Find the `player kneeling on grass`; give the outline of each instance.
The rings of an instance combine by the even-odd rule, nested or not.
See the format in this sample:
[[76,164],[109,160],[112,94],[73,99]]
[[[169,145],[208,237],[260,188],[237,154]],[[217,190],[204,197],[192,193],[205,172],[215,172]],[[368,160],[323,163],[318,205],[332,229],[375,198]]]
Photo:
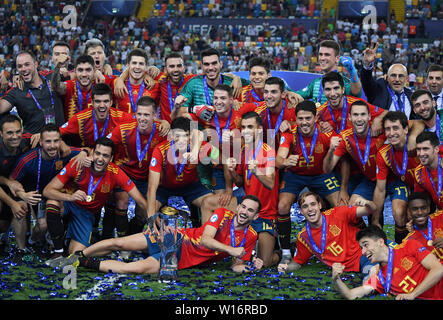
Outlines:
[[342,264],[338,263],[332,264],[332,278],[335,288],[341,295],[347,299],[354,299],[373,294],[375,291],[381,294],[391,294],[396,295],[396,300],[430,299],[437,300],[443,300],[443,267],[437,257],[419,242],[413,239],[405,240],[399,245],[392,248],[387,245],[386,235],[378,226],[372,225],[358,232],[356,238],[362,250],[363,255],[367,257],[372,263],[379,263],[371,269],[371,277],[361,286],[350,289],[347,286],[340,278],[344,268]]
[[[207,263],[221,260],[229,256],[233,256],[232,270],[236,272],[247,272],[252,269],[245,262],[252,260],[255,268],[260,269],[264,262],[258,258],[252,258],[252,254],[258,235],[250,225],[258,216],[261,206],[260,200],[252,195],[246,195],[237,207],[236,213],[224,208],[218,208],[203,226],[184,230],[179,228],[179,234],[183,240],[177,251],[178,261],[178,269],[183,269]],[[149,230],[125,237],[108,239],[96,243],[82,251],[78,251],[63,260],[60,265],[61,269],[67,265],[79,266],[104,272],[108,272],[140,274],[155,274],[159,272],[160,266],[160,247],[157,243],[153,233]],[[107,255],[113,251],[121,250],[130,251],[138,251],[148,249],[150,256],[143,260],[127,263],[114,260],[98,260],[92,257]]]

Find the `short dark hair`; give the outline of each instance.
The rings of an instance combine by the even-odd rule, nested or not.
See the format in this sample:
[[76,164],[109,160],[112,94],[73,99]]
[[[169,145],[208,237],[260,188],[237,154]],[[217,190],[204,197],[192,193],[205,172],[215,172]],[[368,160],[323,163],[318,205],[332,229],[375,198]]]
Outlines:
[[419,90],[415,90],[412,94],[410,100],[412,101],[410,102],[414,102],[421,96],[427,94],[431,100],[431,102],[433,98],[431,92],[427,90],[423,89],[417,89]]
[[343,78],[339,73],[335,71],[332,71],[327,73],[322,77],[321,81],[323,88],[325,85],[325,83],[330,82],[336,81],[339,82],[340,85],[343,89],[344,87],[344,82]]
[[324,47],[330,48],[334,49],[335,53],[336,56],[340,55],[340,49],[341,51],[340,45],[339,43],[333,40],[324,40],[319,44],[319,48]]
[[431,64],[433,65],[430,65],[427,71],[428,75],[431,71],[432,72],[438,71],[443,72],[443,66],[441,65],[435,64]]
[[263,121],[259,114],[253,111],[249,111],[242,115],[241,119],[244,120],[253,118],[255,119],[257,124],[261,127],[263,127]]
[[228,93],[229,97],[232,97],[233,93],[233,88],[226,84],[218,84],[214,89],[214,93],[217,90],[226,91]]
[[18,52],[15,58],[15,62],[16,61],[18,56],[26,54],[30,56],[34,62],[37,61],[36,55],[33,52],[29,51],[21,50],[23,51]]
[[69,44],[65,41],[55,41],[52,46],[52,51],[54,48],[55,47],[60,46],[67,47],[70,51],[71,49],[71,48]]
[[260,211],[262,207],[261,201],[260,201],[258,197],[257,197],[253,195],[249,194],[244,196],[243,195],[241,202],[242,202],[247,199],[254,201],[258,203],[258,207],[257,212],[261,212]]
[[387,245],[387,237],[383,230],[379,227],[375,225],[369,225],[369,226],[365,228],[358,231],[356,235],[356,239],[358,242],[363,238],[367,237],[376,240],[380,239],[380,238],[384,240],[385,245]]
[[299,196],[298,203],[299,207],[301,207],[306,197],[310,196],[314,196],[314,197],[318,203],[322,204],[322,200],[319,194],[316,193],[311,191],[306,191],[308,192],[305,192],[300,195]]
[[94,60],[91,55],[82,54],[76,59],[75,64],[75,69],[79,64],[83,63],[87,63],[91,64],[95,69],[95,64]]
[[132,58],[132,57],[136,56],[140,56],[140,57],[144,58],[146,65],[148,64],[148,57],[146,51],[142,49],[138,48],[133,48],[135,49],[131,50],[127,57],[126,62],[128,64],[129,64]]
[[136,106],[152,106],[153,109],[156,114],[158,107],[158,106],[156,102],[152,97],[148,96],[143,96],[136,102]]
[[215,55],[217,55],[219,59],[220,57],[220,53],[217,49],[213,48],[209,48],[204,50],[201,52],[201,58],[203,61],[203,57]]
[[20,126],[23,127],[22,120],[17,115],[11,114],[7,114],[3,116],[0,121],[0,131],[4,130],[3,129],[3,125],[6,123],[10,123],[19,122]]
[[353,106],[356,105],[365,106],[368,113],[370,113],[370,111],[369,106],[367,102],[363,100],[359,100],[359,99],[355,101],[350,105],[349,113],[353,112],[352,111]]
[[114,150],[115,146],[113,141],[105,136],[101,137],[100,137],[95,141],[94,146],[94,150],[96,149],[97,145],[101,145],[103,146],[110,147],[112,150],[111,155],[115,154],[114,153]]
[[250,72],[252,68],[256,66],[260,66],[264,68],[268,74],[271,70],[271,62],[267,59],[263,57],[252,57],[249,61],[248,65],[249,71]]
[[388,111],[386,115],[383,117],[382,121],[383,129],[385,125],[385,122],[389,120],[389,121],[394,122],[398,120],[404,129],[405,128],[408,126],[408,120],[406,114],[401,111]]
[[47,123],[49,124],[45,124],[40,131],[40,138],[42,138],[44,132],[58,132],[60,134],[59,126],[53,123]]
[[433,148],[434,147],[439,147],[440,143],[439,139],[436,133],[435,132],[423,131],[416,137],[416,144],[426,142],[424,141],[429,141]]
[[178,52],[175,51],[171,52],[167,55],[166,56],[164,59],[166,65],[167,60],[171,58],[179,58],[183,60],[184,60],[182,55]]
[[99,84],[95,84],[92,89],[91,94],[92,100],[97,95],[109,95],[112,100],[112,90],[109,85],[108,85],[105,83],[97,83]]
[[189,118],[185,117],[178,117],[171,121],[171,130],[176,129],[180,129],[184,131],[190,132],[191,128],[191,121]]
[[299,111],[305,111],[310,112],[315,116],[317,113],[317,108],[314,102],[309,100],[305,100],[299,103],[298,103],[295,109],[295,114],[297,115]]
[[429,196],[426,192],[413,192],[409,194],[408,199],[408,207],[410,202],[411,203],[413,200],[417,200],[418,199],[426,201],[426,202],[429,206],[431,201],[429,197]]
[[280,89],[281,92],[284,92],[285,90],[285,84],[283,80],[281,78],[277,77],[270,77],[265,80],[265,85],[278,85]]

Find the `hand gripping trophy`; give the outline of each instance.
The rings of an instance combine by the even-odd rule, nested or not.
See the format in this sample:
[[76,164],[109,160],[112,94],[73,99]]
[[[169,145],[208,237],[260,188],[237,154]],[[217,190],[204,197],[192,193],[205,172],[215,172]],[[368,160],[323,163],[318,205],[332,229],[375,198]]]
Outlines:
[[179,252],[183,238],[181,233],[178,232],[179,228],[183,228],[186,229],[188,217],[188,213],[185,211],[179,210],[173,207],[165,206],[155,216],[159,215],[160,225],[159,231],[156,237],[157,242],[161,250],[159,276],[158,281],[164,283],[168,283],[172,281],[176,281],[178,278],[177,274],[178,266],[177,250]]

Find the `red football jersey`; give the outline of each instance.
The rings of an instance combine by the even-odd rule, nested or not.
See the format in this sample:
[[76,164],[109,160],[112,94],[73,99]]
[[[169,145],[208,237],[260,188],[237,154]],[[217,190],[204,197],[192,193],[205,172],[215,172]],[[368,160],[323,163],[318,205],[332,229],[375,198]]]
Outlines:
[[[109,163],[104,175],[100,176],[93,174],[93,185],[97,185],[93,193],[91,194],[92,200],[91,202],[85,202],[75,201],[75,204],[89,211],[94,214],[99,214],[106,202],[115,187],[119,187],[127,192],[131,191],[135,186],[131,179],[117,166],[111,162]],[[81,190],[88,194],[88,188],[92,172],[90,168],[85,167],[77,171],[72,159],[61,171],[57,176],[60,181],[65,185],[65,189],[70,193]]]
[[[360,260],[362,252],[358,242],[356,240],[356,234],[360,229],[357,225],[362,221],[356,215],[357,207],[340,206],[323,212],[323,216],[326,220],[327,224],[326,239],[324,250],[322,254],[316,252],[313,247],[309,239],[305,226],[298,235],[296,244],[297,252],[293,259],[293,261],[301,265],[306,264],[310,258],[314,255],[323,263],[331,267],[333,263],[342,263],[345,267],[345,272],[358,272],[360,267]],[[311,228],[312,237],[318,248],[321,248],[321,240],[322,226],[318,228]]]
[[[93,113],[94,108],[92,107],[75,114],[67,123],[60,127],[61,136],[68,135],[76,137],[78,141],[76,141],[76,146],[81,147],[93,147],[95,140],[94,136]],[[135,121],[132,115],[115,109],[111,107],[109,111],[109,121],[105,131],[102,133],[105,122],[101,122],[97,121],[97,125],[98,137],[107,136],[118,125],[122,123],[134,122]]]
[[290,132],[285,132],[281,135],[279,148],[280,147],[288,148],[290,151],[288,155],[299,155],[299,159],[297,166],[288,168],[287,170],[300,175],[315,175],[324,174],[323,167],[323,160],[329,150],[331,133],[321,133],[317,124],[318,135],[312,155],[310,155],[311,145],[314,136],[308,137],[303,136],[303,139],[306,146],[306,153],[309,159],[309,163],[303,154],[298,131],[298,126],[293,126]]
[[[331,108],[333,115],[331,113],[328,107],[328,103],[327,101],[317,108],[317,112],[319,121],[327,122],[330,123],[336,133],[340,133],[341,126],[343,113],[343,108],[335,109]],[[351,96],[344,96],[347,100],[347,109],[345,126],[343,130],[348,129],[353,127],[352,123],[350,122],[349,117],[350,105],[354,102],[358,100],[366,101],[362,99]],[[380,108],[368,103],[371,117],[371,121],[385,111],[381,108]]]
[[[181,254],[178,266],[179,269],[187,268],[205,263],[208,263],[221,260],[228,257],[228,253],[215,251],[204,247],[201,243],[201,237],[206,226],[209,225],[215,227],[217,230],[214,239],[224,244],[231,246],[231,238],[230,231],[231,223],[235,216],[235,213],[224,208],[218,208],[204,225],[198,228],[187,229],[183,234],[183,229],[181,232],[184,236],[181,248]],[[235,245],[239,246],[244,238],[246,237],[244,247],[246,253],[241,259],[245,261],[249,261],[257,239],[257,234],[251,226],[249,226],[245,237],[244,230],[235,230]]]
[[[175,99],[179,94],[180,89],[191,79],[197,75],[192,74],[188,74],[184,75],[183,81],[177,85],[171,83],[167,74],[163,72],[156,78],[157,82],[151,93],[153,98],[156,100],[160,108],[159,111],[158,119],[166,120],[171,124],[171,113],[174,106]],[[169,91],[168,86],[170,86],[170,94]]]
[[[165,141],[160,143],[154,148],[149,169],[155,172],[161,173],[160,185],[167,188],[174,188],[183,187],[189,184],[199,181],[196,163],[186,163],[182,172],[179,175],[175,166],[171,148],[171,141]],[[177,167],[179,167],[183,160],[182,155],[179,159],[177,155]],[[210,152],[211,148],[207,148],[206,143],[203,143],[201,148]]]
[[[341,142],[333,154],[341,158],[344,154],[349,154],[354,161],[355,165],[359,168],[359,171],[365,175],[369,180],[374,181],[376,180],[376,158],[377,152],[384,143],[386,139],[384,134],[377,137],[371,137],[369,152],[369,156],[367,161],[364,166],[361,161],[359,156],[353,128],[350,128],[345,130],[340,133]],[[364,138],[357,137],[358,145],[360,149],[360,153],[363,160],[366,150],[366,137]]]
[[[259,216],[263,218],[272,220],[276,218],[277,214],[279,183],[278,171],[275,169],[275,179],[273,188],[270,190],[265,187],[254,174],[250,174],[250,179],[248,179],[248,161],[253,159],[254,150],[249,150],[248,146],[243,146],[240,159],[241,163],[237,167],[237,173],[241,176],[243,176],[244,187],[246,194],[251,194],[257,196],[262,203],[262,207]],[[275,152],[271,147],[264,143],[263,143],[255,158],[258,162],[257,169],[259,173],[264,175],[268,168],[275,168]]]
[[[419,242],[435,255],[440,261],[443,265],[443,248],[437,248],[428,245],[428,241],[425,237],[425,235],[428,236],[428,230],[426,229],[421,231],[415,230],[407,235],[407,239],[413,239]],[[436,238],[443,238],[443,210],[439,211],[429,215],[432,223],[432,241]]]
[[[131,179],[145,181],[148,179],[149,171],[149,166],[154,148],[160,143],[166,140],[166,137],[160,137],[158,127],[160,123],[156,121],[156,127],[147,151],[141,162],[138,159],[136,138],[137,134],[138,126],[136,121],[133,122],[121,124],[116,127],[108,137],[114,142],[116,148],[113,162],[125,171],[131,178]],[[142,153],[150,138],[151,133],[147,134],[140,134],[140,141],[141,151]]]
[[[393,248],[393,268],[390,293],[395,295],[409,293],[413,291],[424,279],[428,275],[429,271],[421,265],[421,261],[428,255],[432,253],[416,240],[410,239],[401,243]],[[436,285],[417,297],[419,299],[428,299],[439,300],[443,299],[443,282],[441,279]],[[371,286],[378,292],[382,294],[386,292],[379,279],[378,272],[363,284]],[[386,279],[387,271],[387,264],[381,267],[380,265],[384,279]]]
[[[434,203],[435,203],[438,209],[441,210],[443,209],[443,192],[439,195],[437,194],[438,190],[438,168],[431,170],[427,169],[426,167],[420,164],[415,167],[413,178],[414,178],[414,192],[426,192],[430,194]],[[432,178],[433,185],[432,186],[431,179]]]
[[[131,84],[131,92],[129,92],[130,90],[129,91],[127,80],[125,84],[128,90],[128,94],[124,94],[126,95],[122,98],[119,98],[115,97],[115,101],[116,109],[123,111],[123,112],[132,114],[136,112],[136,108],[137,98],[139,95],[139,93],[143,84],[135,85]],[[149,96],[155,98],[153,95],[153,90],[148,90],[145,85],[143,92],[140,96]],[[131,105],[131,101],[129,95],[130,94],[132,94],[133,98],[134,105],[132,107]]]
[[377,153],[376,159],[377,171],[376,176],[377,180],[388,180],[388,183],[399,178],[412,188],[414,185],[414,170],[420,163],[416,155],[415,150],[408,153],[408,157],[406,169],[406,173],[403,175],[400,174],[395,164],[396,162],[398,167],[401,171],[403,162],[403,150],[396,150],[394,147],[394,154],[392,153],[391,148],[391,144],[384,144]]
[[250,84],[249,84],[242,87],[242,91],[240,96],[237,100],[243,103],[259,103],[263,101],[264,100],[263,95],[261,95],[253,89],[252,85]]
[[64,112],[66,121],[72,118],[75,114],[92,106],[91,101],[91,94],[92,88],[87,91],[80,90],[81,97],[79,96],[79,92],[76,85],[77,80],[70,80],[65,82],[66,86],[66,90],[63,96]]

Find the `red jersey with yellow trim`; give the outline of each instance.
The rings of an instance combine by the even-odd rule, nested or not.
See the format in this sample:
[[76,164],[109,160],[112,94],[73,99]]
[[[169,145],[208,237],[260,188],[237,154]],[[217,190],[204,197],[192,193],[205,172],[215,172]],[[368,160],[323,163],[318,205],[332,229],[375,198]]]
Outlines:
[[[401,294],[406,294],[412,292],[425,278],[429,272],[426,268],[422,266],[421,261],[428,255],[432,253],[416,240],[410,239],[404,241],[393,248],[393,267],[391,285],[389,293],[396,295]],[[440,280],[436,285],[417,297],[419,299],[430,299],[439,300],[443,299],[443,280]],[[378,271],[363,284],[371,286],[380,294],[386,293],[379,279]],[[378,266],[381,268],[384,279],[386,279],[387,271],[387,264],[383,266]]]
[[376,176],[377,180],[387,180],[388,183],[395,180],[400,179],[412,188],[414,185],[414,170],[420,163],[416,155],[416,151],[408,152],[408,161],[405,175],[401,175],[397,170],[394,161],[396,162],[399,169],[402,170],[403,160],[403,147],[401,151],[394,148],[393,147],[394,153],[392,153],[391,148],[391,144],[384,144],[381,148],[377,153],[376,158],[377,171]]
[[[83,208],[94,214],[99,214],[106,202],[115,187],[118,187],[129,193],[135,186],[131,179],[117,166],[111,162],[108,165],[104,174],[100,176],[93,174],[93,185],[98,184],[92,195],[91,193],[92,200],[91,202],[81,201],[75,201],[75,204],[82,208]],[[77,190],[81,190],[88,194],[88,188],[92,170],[88,167],[84,167],[78,171],[72,159],[60,172],[57,176],[59,180],[63,183],[68,193],[73,193]]]
[[[338,134],[340,130],[342,120],[343,108],[335,109],[331,107],[333,114],[332,116],[328,107],[328,101],[327,101],[317,108],[318,121],[328,122],[332,127],[334,131]],[[375,106],[362,99],[351,96],[343,96],[347,98],[347,113],[346,118],[347,116],[345,127],[344,129],[348,129],[353,127],[352,123],[350,122],[349,117],[350,105],[357,100],[361,100],[368,104],[370,113],[371,119],[370,123],[372,123],[373,119],[383,113],[384,109]],[[334,120],[333,116],[335,117],[335,122]]]
[[[175,188],[184,187],[192,183],[199,181],[197,170],[197,164],[186,162],[183,170],[178,176],[174,163],[174,159],[172,153],[170,141],[165,141],[160,143],[154,148],[151,159],[149,170],[156,172],[161,173],[160,184],[162,187],[171,188]],[[209,144],[203,143],[201,148],[209,152],[211,149]],[[180,163],[184,160],[181,154],[179,159],[177,155],[177,167],[180,167]],[[199,156],[204,156],[201,151]]]
[[[113,162],[121,168],[134,180],[146,181],[148,179],[149,171],[149,166],[154,148],[160,143],[166,140],[166,137],[159,136],[159,122],[155,121],[156,127],[147,151],[141,162],[139,162],[136,145],[137,145],[136,140],[138,125],[136,121],[133,122],[121,124],[115,127],[111,134],[107,136],[113,141],[116,148]],[[152,131],[147,134],[140,134],[140,140],[141,152],[143,151],[150,137]]]
[[306,175],[310,176],[324,174],[323,167],[323,160],[329,149],[332,133],[322,133],[316,123],[316,126],[318,130],[318,137],[312,154],[310,157],[309,155],[311,148],[311,143],[314,136],[308,137],[303,136],[304,142],[306,146],[306,152],[309,158],[309,163],[303,154],[298,131],[298,125],[292,126],[291,131],[282,133],[279,147],[287,148],[290,150],[289,155],[299,155],[299,159],[297,166],[288,168],[285,170],[301,175]]
[[[360,266],[360,260],[362,252],[358,242],[356,240],[356,233],[361,229],[357,226],[361,220],[357,215],[357,207],[340,206],[323,212],[323,218],[326,218],[327,226],[325,248],[322,254],[315,251],[309,239],[305,225],[297,237],[297,252],[292,261],[302,265],[306,264],[311,257],[315,256],[323,263],[329,266],[337,262],[345,265],[345,272],[359,272]],[[311,228],[312,237],[317,247],[321,249],[321,241],[322,225],[318,228]]]
[[[76,138],[75,145],[79,147],[93,147],[95,141],[94,137],[93,116],[94,107],[91,107],[76,114],[66,123],[60,127],[60,132],[62,136],[65,135],[73,136]],[[121,111],[111,107],[109,111],[109,121],[105,131],[102,136],[102,132],[105,121],[101,122],[97,121],[98,137],[107,136],[118,125],[122,123],[134,122],[134,119],[132,115]]]
[[[250,179],[248,179],[248,162],[253,159],[254,150],[250,150],[247,146],[243,146],[240,158],[240,163],[237,167],[237,173],[243,177],[243,184],[246,194],[251,194],[257,196],[262,203],[262,207],[259,213],[259,218],[269,219],[271,220],[276,218],[277,214],[278,195],[279,187],[279,181],[278,170],[275,170],[275,179],[273,188],[270,190],[265,187],[260,181],[255,174],[251,174]],[[259,174],[265,175],[267,168],[275,168],[275,151],[267,144],[263,143],[255,159],[258,161],[257,170]]]
[[[438,168],[431,170],[428,169],[420,163],[416,167],[414,171],[414,184],[413,184],[415,192],[428,192],[431,196],[433,201],[436,205],[439,210],[443,210],[443,192],[439,195],[437,194],[438,190]],[[433,187],[431,182],[431,178],[434,185]],[[434,189],[435,185],[435,191]]]
[[[264,129],[263,137],[264,141],[272,147],[276,149],[279,145],[281,134],[280,130],[277,131],[275,137],[274,141],[270,141],[267,139],[272,137],[270,135],[268,138],[268,129],[272,129],[272,133],[274,133],[280,113],[281,112],[275,113],[269,111],[270,121],[271,126],[269,128],[268,113],[268,109],[266,103],[263,101],[259,103],[246,103],[242,105],[239,111],[241,115],[249,111],[253,111],[259,114],[262,119],[263,123],[263,131]],[[296,117],[295,108],[288,108],[289,103],[287,99],[284,99],[285,103],[285,109],[283,113],[282,121],[286,120],[292,123],[295,123]]]
[[[156,79],[156,84],[151,93],[153,98],[156,100],[159,106],[159,114],[158,119],[166,120],[171,124],[171,112],[175,105],[170,105],[169,98],[171,98],[171,101],[175,101],[175,99],[179,94],[179,92],[184,85],[191,79],[197,75],[193,74],[187,74],[183,76],[183,81],[178,84],[172,84],[169,77],[166,73],[162,72]],[[171,97],[169,97],[168,88],[169,84],[171,88]]]
[[[443,265],[443,248],[437,248],[432,245],[430,246],[428,245],[428,241],[425,237],[425,235],[428,236],[428,232],[427,228],[421,231],[415,230],[407,235],[406,239],[413,239],[419,242],[436,256],[440,261]],[[443,209],[429,215],[432,223],[432,240],[439,238],[443,238]]]
[[[364,174],[369,180],[374,181],[376,180],[376,159],[377,153],[381,146],[383,146],[386,139],[384,133],[377,137],[371,137],[369,152],[369,156],[367,162],[363,165],[358,153],[357,143],[358,142],[360,153],[363,159],[365,154],[366,148],[366,143],[367,137],[362,138],[357,136],[357,141],[354,134],[354,128],[350,128],[343,131],[339,135],[342,140],[339,145],[334,152],[334,156],[335,155],[341,158],[346,154],[349,154],[354,161],[353,161],[358,168],[360,172]],[[367,133],[370,135],[370,131]]]
[[263,101],[264,99],[262,94],[260,94],[254,90],[251,84],[249,84],[242,87],[242,91],[240,97],[236,99],[240,102],[245,103],[259,103]]
[[[131,91],[130,93],[127,82],[126,80],[125,84],[128,90],[128,94],[125,94],[123,98],[119,98],[115,97],[114,96],[116,109],[120,110],[124,112],[132,114],[136,112],[136,108],[137,98],[141,89],[142,89],[142,84],[144,87],[143,92],[140,97],[143,96],[149,96],[155,99],[153,95],[153,90],[149,90],[143,82],[141,84],[137,85],[131,84]],[[129,94],[132,94],[134,103],[134,106],[131,106],[131,102],[130,99]]]
[[[181,230],[183,237],[183,241],[181,247],[181,253],[178,265],[178,269],[182,269],[187,268],[205,263],[209,263],[221,260],[229,256],[228,253],[215,251],[204,247],[201,243],[201,238],[204,230],[207,225],[211,226],[217,229],[214,239],[226,245],[231,246],[231,240],[230,229],[232,220],[235,218],[235,213],[224,208],[217,208],[207,222],[203,226],[196,228],[186,229],[186,231]],[[246,254],[241,259],[245,261],[249,261],[257,239],[257,234],[251,226],[249,226],[245,236],[244,230],[235,230],[235,244],[237,248],[246,236],[244,247]]]

